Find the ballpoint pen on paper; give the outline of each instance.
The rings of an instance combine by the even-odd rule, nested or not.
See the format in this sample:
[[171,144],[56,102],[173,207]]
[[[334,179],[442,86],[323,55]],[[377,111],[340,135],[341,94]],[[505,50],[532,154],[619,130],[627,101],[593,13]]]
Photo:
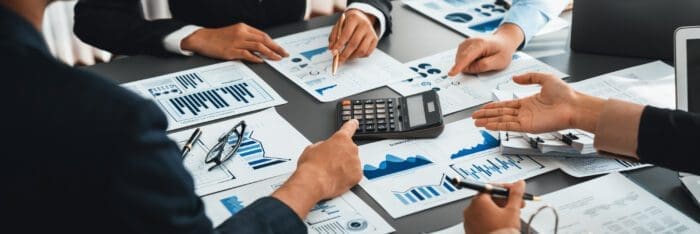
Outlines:
[[192,134],[186,143],[183,147],[182,152],[182,156],[183,160],[192,149],[194,145],[195,142],[199,139],[202,134],[202,132],[200,128],[197,128]]
[[[509,193],[508,189],[498,186],[486,183],[481,183],[465,181],[461,181],[456,178],[452,178],[448,181],[453,185],[458,188],[467,188],[478,191],[483,193],[487,193],[497,197],[507,198]],[[542,199],[538,196],[535,196],[526,192],[523,196],[524,200],[536,201],[540,201]]]
[[[335,76],[338,69],[340,56],[340,51],[339,52],[338,50],[334,56],[332,66],[332,75]],[[341,32],[342,32],[345,19],[345,15],[343,14],[341,14],[339,21],[338,28],[336,36],[336,42],[341,39],[340,38]]]

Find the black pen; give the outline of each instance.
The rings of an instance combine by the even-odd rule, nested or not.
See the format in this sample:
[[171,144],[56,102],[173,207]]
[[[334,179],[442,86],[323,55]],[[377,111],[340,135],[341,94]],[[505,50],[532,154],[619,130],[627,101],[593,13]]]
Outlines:
[[182,158],[184,159],[187,155],[192,149],[195,142],[199,139],[202,134],[202,132],[200,128],[197,128],[192,134],[189,139],[183,147],[182,152]]
[[[467,188],[478,191],[483,193],[487,193],[497,197],[506,198],[508,197],[509,193],[508,189],[498,186],[486,183],[462,181],[456,178],[450,178],[450,183],[459,189],[462,188]],[[524,200],[536,201],[540,201],[542,199],[538,196],[535,196],[526,192],[523,196]]]

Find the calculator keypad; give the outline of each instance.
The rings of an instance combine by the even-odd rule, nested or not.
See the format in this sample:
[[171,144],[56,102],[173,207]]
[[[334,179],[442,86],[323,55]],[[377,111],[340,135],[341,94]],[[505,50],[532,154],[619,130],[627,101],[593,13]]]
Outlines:
[[341,120],[346,121],[352,119],[356,119],[359,121],[360,125],[357,132],[369,133],[378,132],[397,131],[395,116],[394,117],[395,109],[395,104],[396,100],[391,98],[387,99],[376,99],[354,100],[345,100],[341,102]]

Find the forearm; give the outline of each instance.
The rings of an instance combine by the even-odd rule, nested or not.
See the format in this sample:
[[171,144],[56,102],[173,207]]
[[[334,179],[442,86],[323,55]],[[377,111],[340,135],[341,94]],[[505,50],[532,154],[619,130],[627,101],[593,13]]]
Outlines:
[[116,1],[96,1],[82,1],[77,4],[75,10],[75,18],[74,33],[84,41],[99,48],[107,50],[114,53],[127,55],[138,54],[144,54],[161,55],[168,54],[163,44],[163,40],[165,36],[181,28],[187,24],[176,20],[162,20],[148,21],[144,19],[141,10],[139,1],[128,1],[124,0]]
[[310,170],[298,169],[283,185],[272,194],[272,197],[276,198],[281,201],[293,210],[299,218],[304,219],[312,208],[322,199],[322,193],[319,189],[318,177],[312,173],[309,173]]
[[501,25],[493,35],[494,39],[501,41],[506,46],[508,51],[516,51],[517,49],[524,40],[524,34],[522,30],[517,25],[510,23],[506,23]]

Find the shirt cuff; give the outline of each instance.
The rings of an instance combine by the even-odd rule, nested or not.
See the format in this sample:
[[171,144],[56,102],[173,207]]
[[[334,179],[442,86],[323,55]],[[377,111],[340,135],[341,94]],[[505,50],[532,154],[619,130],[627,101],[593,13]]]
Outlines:
[[524,37],[523,43],[520,45],[519,49],[524,48],[530,40],[550,19],[547,15],[538,8],[528,5],[517,5],[512,6],[504,18],[502,24],[506,23],[510,23],[516,25],[523,31]]
[[190,56],[194,54],[193,52],[184,50],[181,48],[181,44],[184,39],[192,34],[196,31],[202,28],[202,27],[191,25],[187,25],[176,31],[168,35],[163,39],[163,43],[166,50],[170,52],[187,56]]
[[597,124],[594,142],[594,147],[598,150],[620,155],[631,156],[638,160],[636,153],[638,143],[638,134],[641,117],[644,106],[637,104],[627,102],[613,99],[610,99],[605,103]]
[[375,31],[377,32],[378,38],[382,38],[386,30],[386,18],[382,12],[376,8],[368,4],[355,2],[356,3],[352,3],[347,7],[346,11],[352,9],[356,9],[361,11],[367,14],[373,15],[377,20],[378,22],[378,29],[376,25],[375,26]]

